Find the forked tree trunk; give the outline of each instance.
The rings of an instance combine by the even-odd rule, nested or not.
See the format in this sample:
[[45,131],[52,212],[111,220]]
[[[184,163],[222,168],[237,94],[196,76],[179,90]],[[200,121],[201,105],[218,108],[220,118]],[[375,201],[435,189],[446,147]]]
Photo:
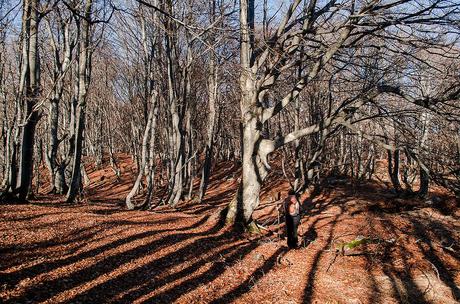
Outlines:
[[[49,141],[45,159],[50,175],[51,193],[64,194],[67,189],[67,185],[63,184],[61,172],[58,172],[64,164],[57,164],[57,156],[58,148],[60,143],[58,139],[58,129],[60,108],[59,104],[64,90],[64,76],[70,64],[72,54],[72,50],[75,44],[71,42],[70,33],[70,20],[61,21],[60,27],[61,25],[63,40],[63,50],[62,61],[60,58],[60,54],[49,23],[47,23],[50,37],[50,42],[53,52],[53,63],[54,67],[53,74],[53,81],[55,83],[50,101],[48,124],[49,126]],[[58,180],[56,175],[60,175]]]
[[252,230],[258,230],[252,219],[252,214],[259,204],[259,197],[262,183],[267,175],[267,171],[262,161],[257,153],[258,146],[261,139],[258,127],[261,123],[256,113],[251,112],[254,99],[254,78],[248,75],[247,71],[243,71],[240,81],[242,87],[241,108],[243,113],[242,136],[242,176],[241,185],[236,197],[235,206],[231,206],[229,210],[239,211],[241,214],[230,212],[227,213],[227,223],[236,222]]
[[244,224],[248,226],[252,226],[252,215],[254,211],[259,205],[259,201],[261,186],[267,175],[267,172],[259,157],[256,152],[256,147],[260,139],[260,135],[257,129],[258,120],[249,117],[249,120],[245,120],[243,127],[243,158],[242,165],[243,171],[242,175],[243,189],[242,193],[243,205],[243,212]]
[[90,36],[90,26],[92,10],[92,0],[86,0],[85,7],[84,18],[81,19],[82,25],[79,54],[79,75],[78,80],[79,84],[78,99],[76,118],[76,123],[75,142],[74,153],[72,161],[72,174],[66,198],[67,203],[72,203],[77,195],[79,191],[81,183],[81,163],[82,151],[83,137],[86,119],[86,105],[87,91],[90,81],[91,61],[90,59],[92,52],[89,48]]
[[[266,70],[262,71],[264,64],[269,56],[269,47],[260,54],[256,55],[254,40],[255,29],[254,25],[255,9],[255,0],[240,0],[240,61],[241,73],[239,81],[241,92],[240,102],[242,134],[242,176],[241,195],[236,194],[238,206],[241,202],[242,208],[236,208],[237,211],[242,209],[242,224],[247,227],[257,229],[252,218],[253,212],[258,205],[261,186],[267,174],[268,164],[268,155],[285,144],[292,142],[301,137],[318,132],[336,122],[346,122],[343,113],[330,117],[320,125],[315,125],[292,132],[284,136],[281,135],[274,140],[263,138],[261,134],[261,130],[265,122],[279,113],[292,101],[297,99],[300,93],[312,79],[316,77],[324,66],[345,43],[352,31],[352,27],[346,26],[340,32],[340,36],[322,55],[296,83],[293,89],[272,107],[264,108],[260,106],[269,87],[276,83],[279,75],[279,68],[274,68],[271,72]],[[289,7],[285,17],[281,22],[278,29],[272,36],[275,41],[286,34],[288,24],[302,1],[294,1]],[[296,37],[293,41],[289,41],[292,52],[301,46],[301,37]],[[227,212],[227,221],[238,221],[239,217]],[[303,28],[306,32],[311,23],[305,21]],[[280,67],[288,67],[281,64],[285,59],[280,56]],[[309,6],[310,13],[314,10],[314,5]],[[277,45],[281,45],[286,41],[277,41]],[[228,207],[229,211],[235,208]],[[264,72],[269,73],[264,76]]]
[[[176,54],[175,38],[171,35],[176,31],[172,20],[168,19],[167,21],[166,46],[167,67],[168,89],[168,99],[169,113],[171,121],[171,130],[169,134],[170,154],[172,156],[170,170],[169,186],[170,190],[168,195],[167,204],[174,208],[182,197],[183,190],[184,164],[184,138],[182,124],[184,111],[179,109],[178,99],[174,75],[176,75],[176,68],[174,57]],[[169,0],[167,2],[168,11],[172,14],[172,2]],[[182,85],[185,91],[187,75],[183,75],[183,79],[184,81]],[[189,46],[187,46],[187,58],[189,55]],[[185,67],[185,73],[187,73],[187,67]],[[186,106],[184,103],[182,107]]]
[[77,116],[76,116],[78,124],[77,124],[75,140],[75,149],[72,161],[72,174],[67,193],[66,198],[67,203],[73,203],[81,187],[81,167],[80,169],[82,154],[83,135],[84,129],[86,105],[79,103],[77,110]]
[[256,77],[251,68],[252,64],[251,59],[254,42],[254,0],[240,0],[240,31],[241,35],[240,48],[240,57],[241,73],[239,81],[241,92],[240,106],[242,118],[241,132],[242,158],[242,178],[241,183],[235,197],[233,204],[229,206],[226,219],[227,223],[238,223],[246,227],[256,227],[253,222],[252,216],[253,212],[259,203],[259,196],[262,182],[265,177],[265,169],[261,170],[258,164],[262,165],[258,158],[256,145],[260,143],[261,138],[259,128],[262,124],[259,118],[259,113],[256,113],[257,96],[256,91]]

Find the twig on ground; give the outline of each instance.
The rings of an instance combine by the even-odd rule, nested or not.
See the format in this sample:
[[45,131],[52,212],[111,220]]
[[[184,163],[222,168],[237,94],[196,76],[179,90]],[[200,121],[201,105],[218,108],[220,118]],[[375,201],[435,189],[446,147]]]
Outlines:
[[333,258],[329,264],[327,268],[326,272],[328,272],[330,268],[335,261],[340,252],[341,251],[336,250],[334,253],[334,257]]
[[440,280],[440,275],[438,270],[434,264],[432,262],[428,261],[432,266],[433,268],[436,272],[438,280]]

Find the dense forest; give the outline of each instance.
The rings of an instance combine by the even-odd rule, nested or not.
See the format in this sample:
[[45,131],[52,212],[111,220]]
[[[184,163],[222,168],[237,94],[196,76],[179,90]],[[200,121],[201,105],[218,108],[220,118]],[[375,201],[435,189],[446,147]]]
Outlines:
[[[317,227],[313,216],[327,215],[319,199],[328,197],[338,209],[348,204],[340,198],[367,194],[367,202],[387,201],[380,214],[398,214],[430,207],[446,217],[439,224],[445,231],[435,239],[449,239],[438,248],[452,260],[445,265],[433,252],[419,247],[430,269],[451,293],[451,298],[428,299],[412,285],[393,283],[395,301],[405,303],[446,303],[460,299],[459,227],[460,175],[460,2],[454,0],[17,0],[0,0],[0,204],[4,227],[0,250],[16,262],[0,266],[0,298],[12,303],[76,301],[80,303],[111,302],[188,302],[187,298],[178,298],[201,284],[201,280],[143,299],[149,293],[129,284],[130,275],[120,282],[118,298],[113,294],[98,298],[104,288],[80,298],[58,296],[83,282],[75,278],[70,287],[60,282],[49,297],[35,284],[16,294],[11,290],[27,276],[12,275],[13,268],[26,262],[31,239],[25,240],[23,251],[9,233],[34,230],[35,208],[74,208],[75,225],[90,221],[79,208],[95,208],[97,202],[106,204],[100,211],[110,217],[115,209],[126,218],[135,213],[144,224],[161,213],[160,225],[181,213],[207,217],[222,223],[220,233],[231,233],[236,247],[251,251],[261,238],[280,237],[283,227],[281,203],[289,190],[301,199],[303,217],[311,219],[307,227]],[[396,243],[359,235],[358,221],[343,227],[342,236],[351,235],[352,243],[343,243],[340,249]],[[235,301],[252,289],[236,287],[224,295],[191,298],[190,302]],[[283,243],[272,242],[275,259],[268,264],[280,264],[290,253],[292,262],[301,258],[301,251],[279,253]],[[314,288],[306,286],[303,295],[304,301],[337,299],[337,303],[352,303],[330,295],[313,298]],[[425,239],[416,233],[439,230],[415,221],[409,216],[416,240]],[[300,298],[289,293],[285,298],[262,298],[263,288],[255,298],[243,298],[244,303],[258,298],[272,303]],[[250,277],[261,282],[266,264]],[[55,252],[48,240],[40,245],[43,252]],[[176,220],[174,229],[185,229],[186,223]],[[249,285],[244,274],[235,284]],[[336,259],[321,263],[328,271]],[[329,246],[337,240],[331,236],[323,240]],[[406,297],[396,288],[402,284],[406,290]],[[202,268],[185,270],[184,277]],[[388,295],[379,300],[370,298],[364,303],[377,303]],[[20,221],[21,212],[33,212]],[[200,246],[190,248],[197,256]],[[28,217],[32,226],[22,226]],[[92,239],[83,233],[81,241]],[[151,284],[144,277],[139,284]],[[384,271],[390,279],[398,276]],[[46,234],[57,229],[48,226]],[[401,252],[414,251],[406,246]],[[138,275],[149,276],[143,269]],[[130,292],[126,298],[120,290]],[[151,285],[149,292],[160,287]],[[402,223],[398,231],[406,231]]]

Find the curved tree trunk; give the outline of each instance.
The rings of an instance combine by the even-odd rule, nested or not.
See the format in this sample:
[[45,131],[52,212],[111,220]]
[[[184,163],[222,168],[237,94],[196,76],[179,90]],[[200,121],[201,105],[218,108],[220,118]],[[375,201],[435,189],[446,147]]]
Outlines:
[[152,106],[149,112],[146,126],[144,132],[142,144],[141,160],[138,169],[138,174],[132,189],[128,194],[125,201],[126,207],[130,210],[136,209],[136,205],[132,202],[132,198],[138,193],[141,182],[143,177],[146,170],[148,149],[148,141],[154,115],[154,107]]

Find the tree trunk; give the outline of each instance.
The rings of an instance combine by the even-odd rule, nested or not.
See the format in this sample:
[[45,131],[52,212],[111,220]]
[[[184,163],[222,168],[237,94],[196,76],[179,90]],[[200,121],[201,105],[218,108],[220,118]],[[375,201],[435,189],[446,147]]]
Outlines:
[[145,204],[150,207],[153,194],[155,178],[155,166],[156,162],[155,153],[156,128],[159,109],[157,105],[158,103],[157,99],[158,97],[156,91],[152,92],[153,103],[154,111],[152,121],[152,125],[150,129],[149,159],[147,178],[147,184],[146,186],[147,190],[147,194],[145,200]]
[[429,113],[425,110],[423,110],[421,120],[423,125],[423,129],[421,137],[419,147],[420,145],[420,156],[418,156],[419,169],[420,175],[420,187],[417,193],[419,197],[424,198],[428,195],[429,189],[430,174],[429,170],[423,163],[421,159],[422,155],[426,153],[426,142],[428,134],[430,119]]
[[83,134],[84,130],[85,118],[85,110],[86,105],[79,102],[77,109],[77,114],[76,119],[78,123],[75,136],[75,148],[72,161],[72,174],[67,193],[66,199],[67,203],[73,203],[75,198],[80,190],[81,180],[81,167],[80,169],[82,154]]
[[424,198],[428,195],[429,189],[429,180],[430,182],[429,176],[429,172],[427,168],[422,164],[419,166],[420,170],[420,187],[417,193],[419,197]]
[[[176,53],[175,50],[175,43],[173,37],[171,36],[175,31],[172,20],[168,19],[167,24],[168,32],[166,35],[166,49],[167,65],[168,93],[169,111],[171,122],[171,131],[169,135],[170,151],[170,155],[172,155],[170,170],[170,179],[169,177],[170,190],[167,202],[169,206],[174,207],[177,205],[182,196],[183,190],[183,180],[184,148],[184,142],[182,126],[182,119],[183,117],[178,105],[175,84],[176,79],[174,77],[176,69],[173,59]],[[168,9],[172,14],[172,5],[171,1],[168,1]],[[185,74],[184,79],[188,78]],[[186,106],[184,103],[182,107]]]
[[72,175],[66,198],[67,203],[72,203],[79,191],[81,182],[81,162],[83,138],[85,123],[87,90],[89,85],[90,80],[91,62],[90,58],[92,53],[89,49],[90,35],[90,23],[92,8],[92,0],[86,0],[85,9],[85,18],[82,18],[82,26],[79,55],[79,76],[78,80],[79,84],[78,99],[76,118],[76,123],[75,142],[74,153],[72,163]]
[[252,215],[254,210],[258,207],[261,185],[266,176],[266,171],[261,162],[255,148],[259,140],[259,131],[256,129],[258,121],[250,115],[246,115],[243,125],[243,153],[242,166],[243,170],[242,177],[243,189],[242,193],[243,205],[243,217],[245,225],[250,225],[252,221]]
[[251,60],[254,42],[254,0],[240,0],[240,24],[241,28],[240,55],[240,63],[242,69],[239,82],[241,90],[240,106],[242,118],[241,132],[242,158],[242,178],[240,187],[236,195],[233,206],[229,206],[227,213],[227,223],[232,222],[236,224],[241,224],[245,227],[256,227],[252,217],[253,212],[259,204],[259,198],[261,185],[266,175],[266,171],[257,153],[258,145],[261,139],[259,127],[262,123],[257,112],[256,77],[251,68]]
[[65,171],[67,166],[65,163],[61,163],[57,165],[56,170],[54,186],[55,188],[55,193],[59,194],[63,194],[67,193],[68,189],[68,186],[65,179]]
[[31,185],[33,173],[33,162],[34,146],[35,128],[39,117],[37,112],[34,108],[39,94],[40,76],[38,48],[38,26],[39,20],[38,11],[38,0],[31,0],[24,3],[25,25],[24,30],[25,37],[23,41],[23,47],[27,49],[23,58],[23,69],[26,69],[26,82],[24,98],[24,110],[23,119],[24,119],[21,139],[19,161],[19,173],[15,191],[20,199],[26,199],[29,193]]
[[[66,190],[65,179],[63,185],[62,172],[58,173],[58,172],[64,164],[57,164],[57,158],[58,148],[60,143],[58,139],[58,131],[60,107],[60,102],[64,88],[64,76],[71,62],[72,51],[75,44],[71,42],[70,31],[70,22],[68,18],[67,20],[60,20],[60,26],[62,30],[63,44],[63,49],[62,60],[60,59],[60,55],[49,22],[47,24],[50,37],[50,43],[54,54],[53,63],[54,67],[53,74],[54,87],[50,100],[48,124],[49,126],[49,141],[45,158],[50,176],[51,193],[64,194]],[[56,176],[60,174],[59,179]]]
[[194,148],[193,133],[193,129],[191,121],[191,116],[190,107],[188,107],[186,115],[186,123],[187,145],[187,159],[185,176],[186,176],[185,182],[188,186],[186,197],[187,201],[191,199],[193,195],[193,187],[194,173],[193,166]]
[[149,112],[146,126],[144,132],[142,144],[141,160],[138,169],[138,174],[132,189],[127,196],[125,201],[126,207],[130,210],[134,210],[137,206],[132,202],[132,198],[138,193],[139,189],[144,173],[147,170],[146,165],[147,167],[148,145],[148,140],[150,135],[150,131],[152,127],[152,123],[154,115],[154,106],[153,104]]
[[391,182],[392,182],[393,187],[396,192],[400,192],[402,189],[399,178],[400,156],[400,150],[397,150],[393,152],[391,151],[387,151],[388,157],[388,170]]
[[[293,184],[294,188],[293,190],[295,191],[299,190],[301,184],[302,172],[302,158],[300,154],[301,147],[299,138],[295,141],[295,152],[294,150],[295,165],[294,172],[295,176],[294,185]],[[299,130],[300,108],[300,104],[299,99],[297,99],[295,105],[294,131],[298,131]]]
[[[207,188],[212,165],[212,160],[214,141],[214,135],[216,112],[217,95],[218,83],[218,76],[216,64],[216,59],[214,54],[211,50],[210,54],[210,58],[208,82],[208,114],[206,146],[204,151],[205,157],[203,165],[201,172],[201,177],[199,193],[199,202],[202,202],[206,193]],[[215,18],[215,6],[216,4],[214,0],[211,5],[211,22],[213,22]]]
[[51,194],[56,192],[56,171],[57,164],[56,164],[58,144],[58,126],[59,110],[58,99],[53,98],[50,102],[49,119],[48,123],[49,123],[50,132],[49,137],[49,144],[47,148],[47,153],[46,161],[49,171],[50,176]]

